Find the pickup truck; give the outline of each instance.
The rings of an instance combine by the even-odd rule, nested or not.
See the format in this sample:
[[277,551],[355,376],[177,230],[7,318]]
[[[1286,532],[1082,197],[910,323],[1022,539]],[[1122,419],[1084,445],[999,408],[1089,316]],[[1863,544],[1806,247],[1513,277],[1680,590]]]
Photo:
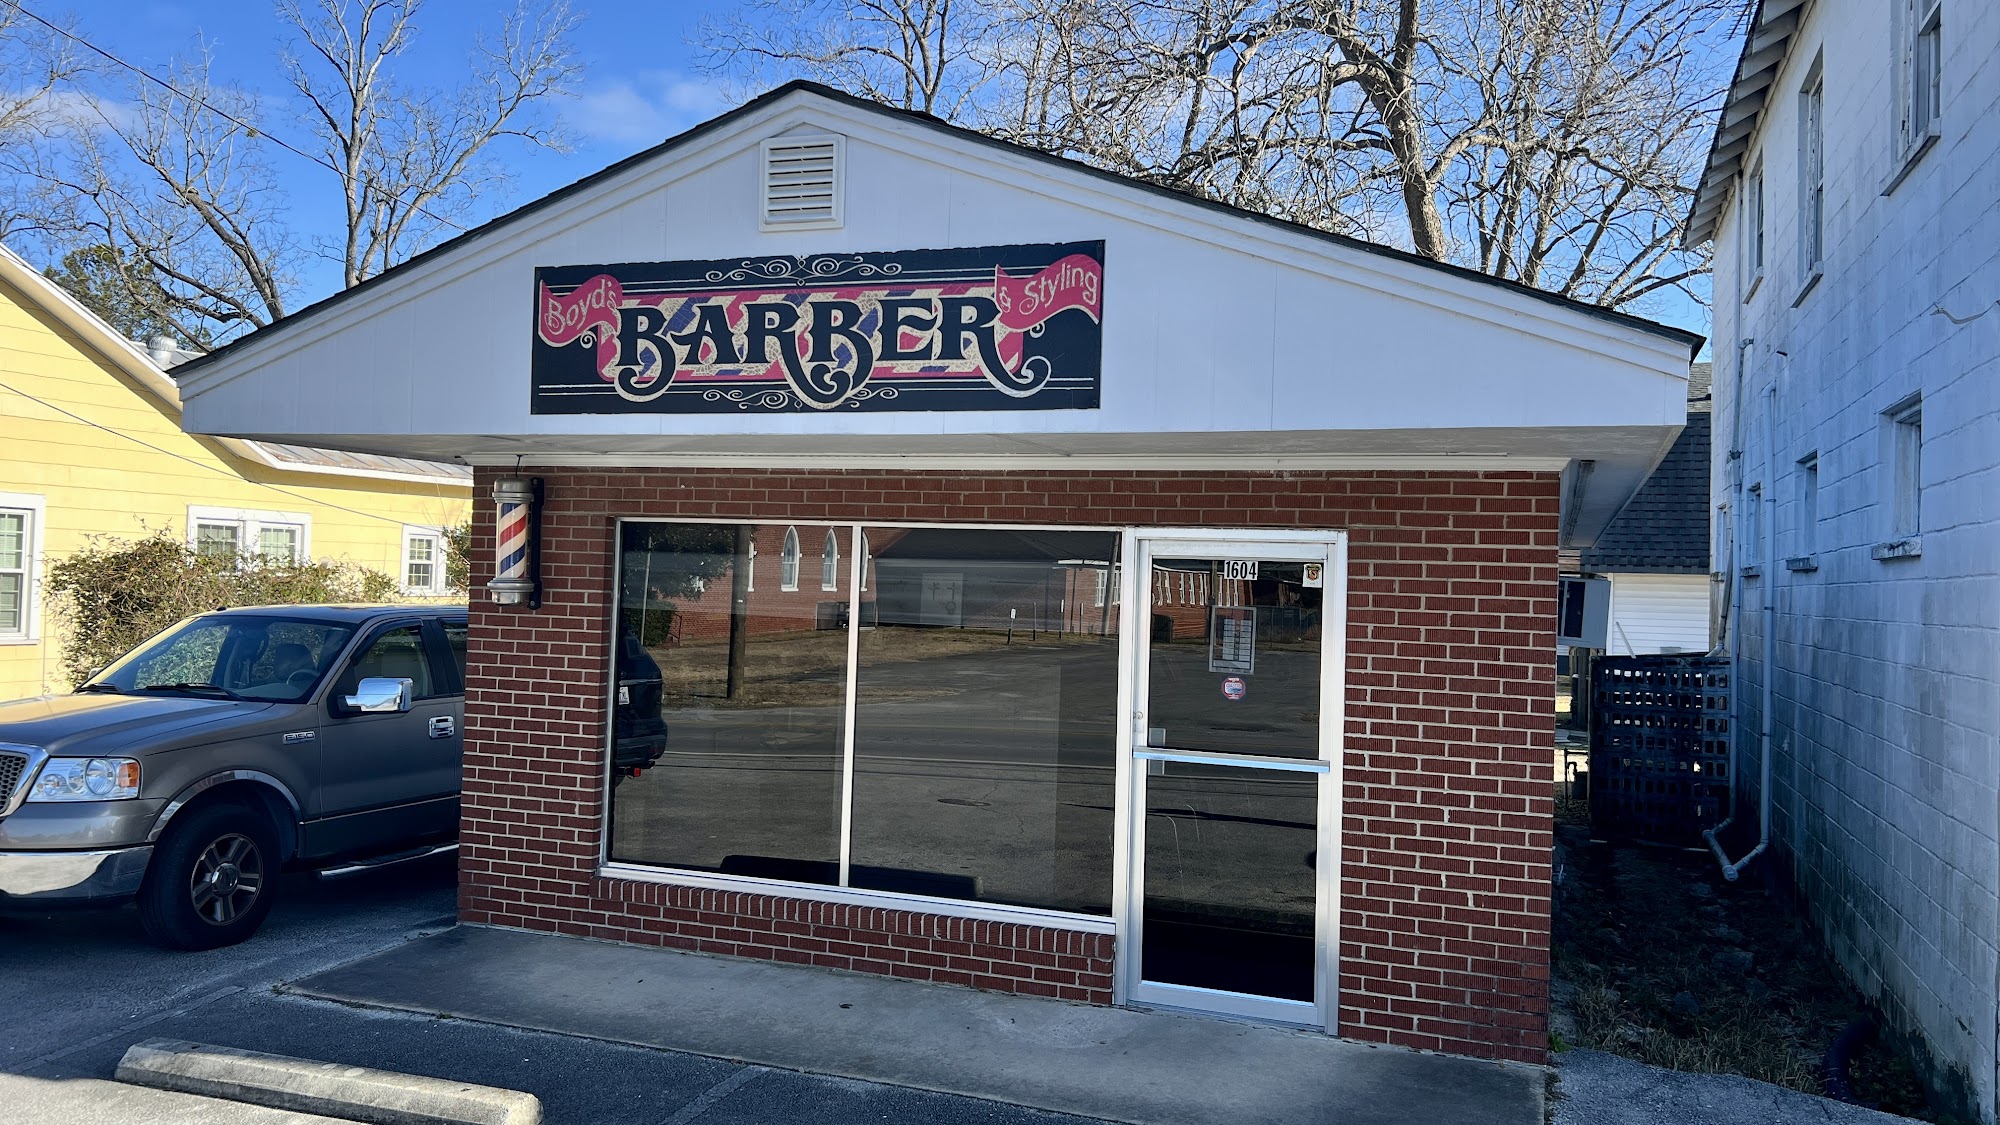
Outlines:
[[[458,829],[467,617],[464,606],[285,606],[226,610],[189,618],[148,641],[68,694],[0,703],[0,911],[136,903],[143,928],[157,943],[181,949],[208,949],[241,941],[255,932],[272,906],[279,872],[289,867],[343,872],[452,850]],[[649,657],[635,664],[624,654],[611,767],[615,777],[636,776],[665,750],[658,668]]]

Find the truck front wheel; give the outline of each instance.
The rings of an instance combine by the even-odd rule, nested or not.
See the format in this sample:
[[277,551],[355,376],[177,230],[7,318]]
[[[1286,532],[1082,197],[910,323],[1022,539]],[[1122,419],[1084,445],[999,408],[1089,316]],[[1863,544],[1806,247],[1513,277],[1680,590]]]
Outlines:
[[155,942],[173,948],[192,950],[211,949],[240,942],[256,932],[271,908],[280,866],[275,832],[264,814],[232,804],[220,803],[195,807],[174,820],[155,851],[137,901],[143,928]]

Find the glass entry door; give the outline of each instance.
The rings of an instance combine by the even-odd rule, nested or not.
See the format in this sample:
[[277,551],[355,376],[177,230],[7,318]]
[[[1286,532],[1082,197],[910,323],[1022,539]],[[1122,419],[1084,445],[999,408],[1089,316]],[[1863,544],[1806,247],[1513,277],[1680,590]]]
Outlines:
[[1129,759],[1133,816],[1121,952],[1126,996],[1134,1001],[1332,1029],[1338,829],[1337,803],[1342,681],[1342,539],[1335,533],[1270,533],[1270,539],[1180,532],[1135,538],[1140,613],[1129,628],[1135,695]]

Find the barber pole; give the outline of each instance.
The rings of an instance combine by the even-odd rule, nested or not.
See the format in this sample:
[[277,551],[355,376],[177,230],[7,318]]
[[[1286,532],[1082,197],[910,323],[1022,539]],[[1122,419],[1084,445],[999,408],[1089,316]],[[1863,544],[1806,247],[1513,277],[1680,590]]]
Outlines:
[[535,508],[540,491],[538,479],[507,477],[495,481],[492,494],[496,504],[496,555],[495,576],[487,585],[496,604],[538,606],[539,584],[534,565]]

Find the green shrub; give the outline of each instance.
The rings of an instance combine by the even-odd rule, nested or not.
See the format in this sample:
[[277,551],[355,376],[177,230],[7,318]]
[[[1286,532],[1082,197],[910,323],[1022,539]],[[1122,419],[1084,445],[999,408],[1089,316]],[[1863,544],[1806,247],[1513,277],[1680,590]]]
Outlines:
[[469,520],[445,531],[445,571],[447,587],[453,594],[463,594],[467,592],[470,580],[470,552],[472,525]]
[[184,617],[224,607],[282,604],[375,603],[398,600],[394,576],[346,562],[277,562],[250,555],[238,557],[199,554],[165,528],[134,541],[94,539],[87,548],[49,566],[48,583],[55,611],[65,628],[60,661],[75,684]]
[[621,632],[639,633],[643,647],[652,648],[665,646],[672,640],[675,617],[679,608],[677,603],[663,599],[651,599],[643,615],[638,609],[626,609],[621,611]]

